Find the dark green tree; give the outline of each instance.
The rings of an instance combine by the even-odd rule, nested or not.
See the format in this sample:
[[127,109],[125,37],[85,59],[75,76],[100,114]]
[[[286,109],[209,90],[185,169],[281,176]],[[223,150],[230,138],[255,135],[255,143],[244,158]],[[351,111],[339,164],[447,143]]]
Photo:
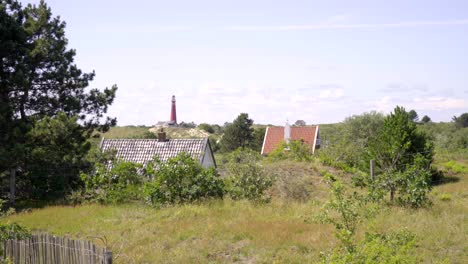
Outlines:
[[410,110],[408,113],[410,120],[414,121],[412,122],[417,122],[419,119],[417,112],[414,110]]
[[211,134],[215,133],[215,130],[213,126],[209,124],[205,123],[203,123],[199,125],[198,124],[198,128],[207,132]]
[[[86,151],[80,151],[89,147],[85,142],[95,130],[105,131],[117,122],[115,118],[104,117],[109,105],[113,102],[117,88],[115,85],[102,91],[95,89],[88,89],[89,84],[95,76],[94,72],[84,74],[74,63],[75,50],[67,48],[68,41],[65,35],[65,23],[58,17],[53,17],[51,10],[43,0],[37,5],[22,6],[15,0],[0,0],[0,78],[0,125],[1,129],[0,142],[0,171],[11,170],[11,179],[14,184],[16,172],[20,170],[22,175],[18,175],[18,186],[27,186],[28,180],[42,174],[34,170],[34,163],[47,167],[52,163],[56,165],[58,161],[51,158],[60,156],[55,153],[45,153],[41,159],[39,155],[33,155],[36,148],[42,148],[41,142],[36,141],[35,132],[40,127],[41,133],[58,139],[48,138],[55,144],[53,148],[80,154],[74,158],[81,160]],[[61,137],[57,133],[61,126],[69,127],[71,121],[77,125],[69,135],[68,141],[74,142],[73,148],[66,142],[57,140]],[[62,123],[46,131],[50,127],[41,127],[41,122],[44,118],[46,122],[57,122]],[[59,193],[63,193],[69,186],[63,186]],[[12,185],[13,190],[16,184]]]
[[262,148],[266,130],[266,127],[257,127],[254,129],[253,136],[253,140],[250,142],[249,147],[253,150],[260,152]]
[[250,142],[254,139],[254,134],[253,136],[254,129],[252,128],[253,120],[249,118],[248,113],[242,113],[230,124],[226,125],[225,132],[220,142],[222,151],[229,152],[234,150],[240,147],[243,149],[248,146]]
[[458,117],[454,116],[452,119],[455,123],[456,126],[460,128],[468,127],[468,113],[463,113]]
[[303,120],[297,120],[294,124],[294,126],[306,126],[306,122]]
[[[372,157],[375,158],[377,165],[382,169],[382,174],[377,176],[379,180],[378,185],[374,190],[384,193],[389,191],[392,202],[396,194],[408,201],[412,199],[407,195],[422,195],[423,197],[414,198],[419,202],[415,205],[420,205],[430,187],[427,171],[429,170],[433,155],[433,146],[426,135],[417,129],[416,125],[412,120],[409,113],[402,107],[397,106],[392,113],[385,118],[383,127],[379,133],[377,138],[372,141],[369,147]],[[415,187],[412,190],[409,186]]]
[[422,123],[427,123],[431,122],[431,118],[429,116],[425,115],[421,120]]
[[367,170],[369,165],[369,160],[368,149],[369,143],[377,138],[379,132],[382,128],[384,123],[384,115],[378,112],[372,111],[358,115],[354,115],[345,119],[343,122],[338,124],[331,129],[327,125],[319,127],[321,130],[322,142],[326,141],[330,142],[328,146],[324,147],[318,152],[321,157],[328,160],[339,163],[344,163],[349,166],[357,167],[363,170]]

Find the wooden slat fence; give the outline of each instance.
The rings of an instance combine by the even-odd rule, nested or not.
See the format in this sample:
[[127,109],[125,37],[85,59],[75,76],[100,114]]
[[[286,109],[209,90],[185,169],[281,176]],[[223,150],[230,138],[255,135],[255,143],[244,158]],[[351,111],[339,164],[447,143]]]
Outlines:
[[89,241],[74,240],[64,237],[60,237],[47,234],[33,234],[30,238],[23,240],[5,240],[3,244],[4,259],[10,259],[13,263],[30,264],[112,264],[112,253],[106,249],[96,246]]

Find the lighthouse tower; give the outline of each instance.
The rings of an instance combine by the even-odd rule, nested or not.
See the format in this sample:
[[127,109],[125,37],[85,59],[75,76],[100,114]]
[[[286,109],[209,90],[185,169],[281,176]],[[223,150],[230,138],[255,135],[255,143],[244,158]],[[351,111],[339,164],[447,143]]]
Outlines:
[[173,94],[172,99],[171,111],[169,125],[177,125],[176,107],[176,105],[175,94],[174,96]]

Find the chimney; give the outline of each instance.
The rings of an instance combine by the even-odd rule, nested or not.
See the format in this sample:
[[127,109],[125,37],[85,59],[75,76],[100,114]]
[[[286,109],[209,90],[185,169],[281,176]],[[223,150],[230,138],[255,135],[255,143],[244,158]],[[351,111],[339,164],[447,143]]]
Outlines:
[[287,120],[286,123],[284,130],[284,140],[286,144],[289,144],[290,142],[290,137],[291,129],[289,124]]
[[176,109],[176,104],[175,95],[173,95],[172,98],[171,112],[170,119],[170,124],[176,125],[177,124]]
[[166,133],[163,129],[162,127],[158,133],[158,142],[163,142],[167,141],[166,137]]

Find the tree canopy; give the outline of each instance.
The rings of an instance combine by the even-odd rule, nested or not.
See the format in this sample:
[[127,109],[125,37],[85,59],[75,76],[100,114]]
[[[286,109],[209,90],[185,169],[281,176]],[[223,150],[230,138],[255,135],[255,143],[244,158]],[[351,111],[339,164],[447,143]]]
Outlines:
[[454,116],[452,119],[455,123],[456,126],[460,128],[468,127],[468,113],[463,113],[458,117]]
[[[50,164],[59,165],[67,154],[59,155],[49,152],[37,155],[37,150],[43,147],[42,139],[37,141],[39,135],[47,135],[48,144],[54,144],[53,150],[76,152],[75,160],[81,160],[89,148],[86,141],[95,130],[105,131],[111,126],[116,124],[116,119],[105,116],[109,105],[113,102],[117,88],[116,84],[103,90],[87,88],[95,76],[95,72],[83,73],[73,61],[77,51],[68,48],[68,41],[65,35],[66,24],[58,17],[54,17],[51,10],[43,0],[37,5],[28,4],[25,8],[15,0],[0,0],[0,34],[1,38],[0,45],[0,123],[1,130],[0,143],[0,171],[13,169],[21,172],[20,181],[29,180],[40,174],[32,168],[39,168],[32,163],[41,164],[45,168]],[[66,140],[59,140],[63,133],[67,133],[69,127],[71,129]],[[71,186],[61,186],[62,191]],[[79,166],[77,162],[68,166]],[[44,184],[50,184],[45,179]],[[31,183],[22,182],[26,185]]]
[[422,123],[427,123],[431,122],[431,118],[428,116],[426,115],[425,114],[421,120]]
[[225,132],[221,140],[220,144],[223,151],[232,151],[238,148],[245,148],[251,143],[254,138],[254,129],[252,128],[253,120],[249,118],[248,113],[241,113],[233,122],[232,124],[226,124]]
[[398,199],[416,206],[420,206],[424,199],[426,194],[430,188],[430,175],[429,170],[433,155],[433,146],[426,134],[418,130],[409,112],[406,112],[404,108],[397,106],[391,114],[385,117],[384,124],[377,137],[370,142],[370,150],[371,156],[375,159],[377,164],[382,169],[382,174],[377,176],[378,180],[377,182],[379,192],[386,191],[390,193],[390,199],[393,200],[395,195],[399,194]]

